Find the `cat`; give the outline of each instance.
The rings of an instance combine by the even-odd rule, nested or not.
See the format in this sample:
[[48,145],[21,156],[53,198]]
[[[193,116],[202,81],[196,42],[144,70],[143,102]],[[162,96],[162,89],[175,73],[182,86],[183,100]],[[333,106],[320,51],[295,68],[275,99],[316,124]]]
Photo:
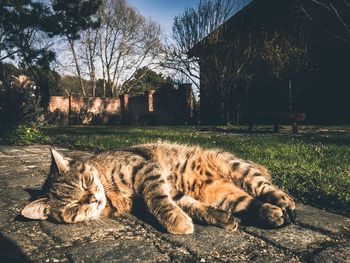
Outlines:
[[139,145],[125,149],[101,153],[84,162],[67,159],[55,150],[51,149],[52,161],[49,175],[44,185],[46,193],[43,197],[28,204],[21,211],[22,216],[33,219],[45,220],[47,219],[63,223],[74,223],[97,219],[101,216],[118,216],[132,211],[134,198],[141,195],[148,210],[164,228],[168,232],[174,234],[190,234],[194,232],[193,221],[234,230],[238,227],[236,215],[247,215],[252,219],[266,224],[272,227],[277,227],[287,224],[295,220],[295,202],[289,195],[271,184],[269,174],[266,168],[250,161],[243,160],[230,153],[218,150],[205,150],[200,147],[158,142],[154,143]]

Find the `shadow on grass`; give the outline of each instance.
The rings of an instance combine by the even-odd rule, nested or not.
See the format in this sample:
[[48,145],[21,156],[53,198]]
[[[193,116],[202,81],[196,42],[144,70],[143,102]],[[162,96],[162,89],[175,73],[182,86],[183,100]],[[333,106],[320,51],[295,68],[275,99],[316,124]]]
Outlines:
[[144,126],[140,127],[136,126],[63,126],[65,127],[44,128],[45,133],[49,135],[63,135],[61,134],[70,135],[102,135],[100,136],[109,135],[121,135],[142,134],[147,133],[148,136],[149,133],[160,134],[164,134],[170,132],[178,132],[186,134],[186,133],[191,132],[205,133],[226,134],[228,133],[233,134],[273,134],[275,133],[272,128],[261,128],[254,130],[250,133],[247,129],[241,127],[233,128],[227,128],[200,126]]
[[246,135],[255,134],[276,134],[276,132],[272,129],[274,128],[266,128],[266,127],[255,129],[250,132],[249,132],[248,128],[238,127],[227,128],[215,127],[197,127],[194,129],[200,132],[206,132],[219,133],[223,133],[228,134],[226,133],[235,134],[248,134]]
[[116,127],[100,126],[64,126],[62,127],[56,127],[52,128],[52,127],[48,128],[44,128],[45,133],[49,135],[60,135],[64,134],[69,135],[96,135],[94,134],[103,135],[110,135],[117,134],[122,131],[124,130],[125,133],[125,128],[123,129],[117,129]]
[[298,136],[298,139],[305,143],[310,144],[333,144],[339,146],[343,146],[350,145],[350,133],[329,132],[325,133],[321,133],[323,134],[316,133],[312,133],[304,134],[302,136]]

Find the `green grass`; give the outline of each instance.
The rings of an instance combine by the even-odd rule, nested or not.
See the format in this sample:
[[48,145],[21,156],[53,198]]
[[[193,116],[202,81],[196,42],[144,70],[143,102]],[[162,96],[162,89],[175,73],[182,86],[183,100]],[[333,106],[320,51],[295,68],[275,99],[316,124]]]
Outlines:
[[70,126],[68,127],[46,127],[43,131],[52,138],[54,144],[75,148],[101,150],[112,149],[151,141],[164,140],[199,145],[209,148],[220,148],[236,154],[241,157],[267,166],[271,172],[274,182],[292,194],[298,200],[350,215],[350,126],[327,128],[306,126],[307,132],[296,136],[282,129],[282,134],[275,134],[261,130],[251,135],[245,133],[242,127],[225,126],[219,127],[183,127],[179,126],[169,127],[121,127],[99,126]]

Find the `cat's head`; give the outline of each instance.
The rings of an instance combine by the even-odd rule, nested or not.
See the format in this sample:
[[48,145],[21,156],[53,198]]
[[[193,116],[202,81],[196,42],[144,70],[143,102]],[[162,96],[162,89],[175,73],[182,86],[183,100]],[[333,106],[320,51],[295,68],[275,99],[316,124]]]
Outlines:
[[59,222],[66,223],[75,223],[85,221],[92,219],[98,218],[106,205],[106,198],[103,186],[99,178],[97,170],[89,164],[78,161],[75,161],[65,158],[55,150],[51,150],[52,158],[51,168],[47,182],[44,184],[48,186],[46,197],[34,201],[30,203],[22,209],[21,214],[25,217],[32,219],[44,220],[49,219]]

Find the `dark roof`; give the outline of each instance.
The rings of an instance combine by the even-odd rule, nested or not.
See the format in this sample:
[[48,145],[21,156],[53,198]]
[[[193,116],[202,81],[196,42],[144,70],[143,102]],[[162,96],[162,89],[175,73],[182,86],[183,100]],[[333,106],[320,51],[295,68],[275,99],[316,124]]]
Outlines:
[[[261,0],[252,0],[252,1],[238,11],[234,14],[216,29],[213,31],[221,30],[225,30],[225,27],[227,27],[230,25],[234,24],[236,20],[239,20],[241,16],[242,16],[251,9],[258,3],[256,2],[261,2]],[[209,36],[213,33],[213,32],[211,33],[196,44],[186,53],[190,56],[195,56],[196,52],[197,49],[204,45]]]
[[[296,0],[253,0],[237,12],[221,25],[214,31],[204,38],[190,49],[187,53],[190,56],[196,56],[196,53],[202,48],[207,46],[206,42],[209,37],[215,32],[219,30],[224,32],[230,29],[231,31],[235,27],[241,22],[246,23],[242,20],[249,18],[251,14],[258,15],[259,17],[263,16],[278,15],[281,9],[287,7],[289,3],[290,3]],[[256,21],[260,18],[255,18]]]

